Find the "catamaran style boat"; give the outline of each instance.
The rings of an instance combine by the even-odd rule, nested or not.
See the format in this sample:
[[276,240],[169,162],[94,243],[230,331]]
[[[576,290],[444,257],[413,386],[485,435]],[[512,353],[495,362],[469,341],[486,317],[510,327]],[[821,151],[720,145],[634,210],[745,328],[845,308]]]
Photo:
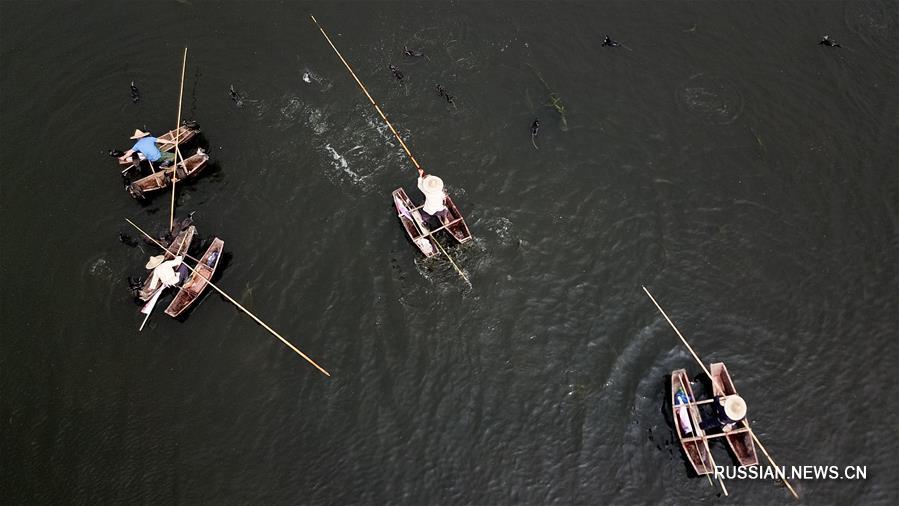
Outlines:
[[440,218],[441,226],[432,229],[421,214],[423,205],[415,206],[403,188],[397,188],[392,194],[398,217],[409,238],[425,257],[429,258],[439,254],[440,250],[434,235],[441,230],[445,230],[456,241],[461,244],[469,242],[472,237],[463,216],[454,203],[449,195],[445,195],[444,204],[449,212]]

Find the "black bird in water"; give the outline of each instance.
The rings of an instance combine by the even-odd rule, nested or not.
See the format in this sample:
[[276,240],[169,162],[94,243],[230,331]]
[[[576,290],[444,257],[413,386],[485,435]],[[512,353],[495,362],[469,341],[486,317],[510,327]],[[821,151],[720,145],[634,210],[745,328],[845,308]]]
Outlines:
[[232,100],[238,107],[242,106],[242,97],[234,87],[232,83],[229,87],[229,94]]
[[131,98],[133,103],[138,103],[140,100],[140,94],[138,88],[135,86],[134,81],[131,81],[130,86]]
[[406,56],[415,57],[420,57],[425,56],[423,52],[418,50],[410,49],[406,46],[404,46],[404,51],[403,51]]
[[539,149],[536,144],[536,138],[538,134],[540,126],[539,118],[535,118],[531,126],[532,142],[535,148],[535,149]]
[[824,35],[822,39],[818,44],[820,45],[824,45],[830,47],[841,47],[840,44],[833,40],[829,38],[829,35]]
[[607,35],[606,35],[603,42],[602,42],[601,46],[606,47],[618,47],[620,44],[616,41],[612,39]]
[[172,231],[172,235],[175,236],[182,231],[186,229],[191,226],[193,222],[192,218],[196,211],[191,211],[186,218],[178,219],[174,220]]
[[139,243],[132,237],[124,233],[119,233],[119,239],[121,243],[129,247],[136,247]]
[[186,218],[177,218],[174,220],[172,229],[160,236],[162,244],[170,244],[178,234],[190,227],[193,223],[192,218],[196,211],[191,211]]
[[450,95],[442,85],[436,83],[436,89],[439,95],[445,98],[447,101],[449,103],[456,107],[454,100],[454,96]]
[[397,80],[401,81],[405,78],[404,77],[403,73],[395,66],[391,64],[390,66],[389,64],[389,69]]
[[133,295],[137,296],[139,292],[143,285],[143,279],[139,277],[135,278],[128,275],[127,281],[128,281],[129,288]]
[[114,149],[110,149],[107,153],[110,157],[118,158],[124,155],[124,151]]

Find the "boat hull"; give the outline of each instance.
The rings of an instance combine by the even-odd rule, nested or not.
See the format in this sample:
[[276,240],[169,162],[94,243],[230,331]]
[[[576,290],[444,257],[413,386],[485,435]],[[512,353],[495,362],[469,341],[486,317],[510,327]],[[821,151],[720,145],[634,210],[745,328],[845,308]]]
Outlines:
[[[156,138],[165,142],[157,143],[157,148],[161,151],[173,151],[175,147],[176,134],[178,134],[178,146],[182,146],[190,141],[200,132],[199,125],[193,122],[184,121],[179,128],[165,133]],[[127,160],[123,161],[119,160],[119,165],[124,166],[132,165],[132,160]],[[145,158],[141,157],[142,161]]]
[[[671,405],[676,431],[683,450],[697,475],[706,475],[714,471],[709,454],[708,445],[703,431],[699,423],[701,419],[699,411],[697,407],[688,376],[685,369],[680,369],[672,372],[671,377]],[[688,400],[687,404],[677,404],[676,395],[680,388],[683,388]],[[685,430],[681,422],[681,410],[686,410],[686,418],[691,426],[689,432]]]
[[448,211],[445,216],[439,217],[440,225],[435,227],[428,223],[423,214],[422,206],[415,206],[403,188],[397,188],[392,194],[398,217],[409,238],[424,256],[428,258],[435,256],[441,252],[433,234],[442,230],[447,232],[457,243],[464,244],[472,240],[472,236],[462,215],[450,196],[446,195],[444,202]]
[[[754,444],[750,430],[748,428],[748,421],[747,419],[745,427],[741,424],[736,428],[726,434],[725,438],[734,456],[738,461],[740,466],[752,466],[758,464],[758,456]],[[712,376],[713,396],[719,396],[738,395],[724,363],[719,362],[710,364],[710,371]]]
[[[158,171],[135,181],[126,186],[126,189],[133,198],[138,199],[142,199],[146,198],[146,194],[166,188],[171,185],[173,175],[175,174],[175,166]],[[202,149],[198,149],[195,154],[178,163],[178,181],[192,178],[199,174],[201,170],[207,166],[210,158]]]
[[179,287],[179,291],[165,311],[166,314],[172,317],[177,317],[190,307],[199,297],[208,285],[214,274],[223,252],[223,240],[215,238],[208,248],[191,274],[183,285]]

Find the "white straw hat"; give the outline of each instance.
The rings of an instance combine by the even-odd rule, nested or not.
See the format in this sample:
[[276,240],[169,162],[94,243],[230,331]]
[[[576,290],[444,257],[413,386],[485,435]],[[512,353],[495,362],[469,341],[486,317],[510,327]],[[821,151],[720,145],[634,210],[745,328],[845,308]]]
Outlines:
[[437,176],[432,175],[428,175],[422,180],[423,191],[429,193],[443,191],[444,186],[442,179]]
[[161,264],[164,260],[164,255],[151,256],[149,260],[145,267],[145,268],[150,270],[154,269]]
[[747,406],[744,400],[738,395],[731,395],[726,398],[724,406],[725,413],[727,417],[734,421],[740,421],[746,416]]
[[137,139],[142,138],[150,134],[148,133],[150,132],[144,132],[139,129],[136,129],[130,139]]

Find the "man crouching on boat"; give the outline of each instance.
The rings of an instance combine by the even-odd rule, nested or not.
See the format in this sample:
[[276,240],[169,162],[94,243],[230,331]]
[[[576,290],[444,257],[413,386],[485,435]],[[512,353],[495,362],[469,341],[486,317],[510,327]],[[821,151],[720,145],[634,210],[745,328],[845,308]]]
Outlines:
[[175,153],[163,152],[157,148],[156,143],[163,144],[169,141],[164,141],[150,135],[150,132],[144,132],[137,128],[130,139],[138,139],[132,148],[125,152],[119,159],[122,163],[127,163],[133,153],[138,152],[142,153],[151,164],[160,160],[167,161],[174,161],[175,157]]
[[174,270],[182,265],[183,256],[177,256],[173,259],[168,261],[163,261],[164,255],[159,255],[150,258],[149,262],[145,265],[147,269],[152,269],[152,275],[150,283],[148,287],[151,293],[161,284],[168,287],[178,284],[182,279],[183,274]]
[[449,219],[449,212],[445,204],[445,200],[446,196],[442,179],[433,175],[423,175],[418,178],[417,185],[419,189],[425,196],[425,203],[421,209],[425,215],[425,221],[436,228],[438,228]]
[[738,395],[731,395],[729,396],[716,396],[713,404],[715,408],[714,416],[702,421],[701,428],[704,430],[719,428],[724,432],[728,432],[734,429],[736,425],[746,417],[747,407],[745,401]]

